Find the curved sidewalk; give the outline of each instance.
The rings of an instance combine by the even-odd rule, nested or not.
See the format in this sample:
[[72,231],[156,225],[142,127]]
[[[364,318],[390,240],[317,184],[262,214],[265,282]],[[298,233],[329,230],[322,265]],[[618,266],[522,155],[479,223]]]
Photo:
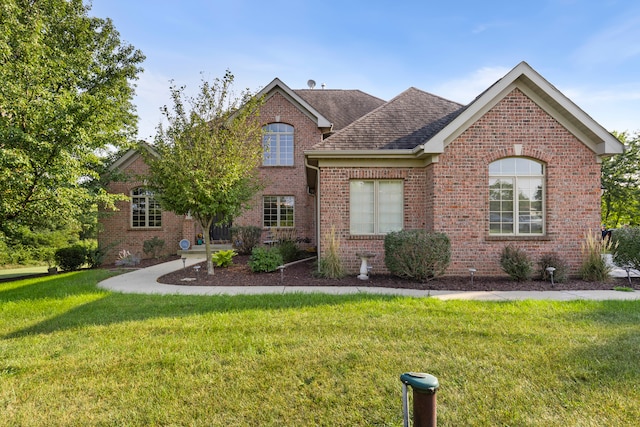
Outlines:
[[[258,286],[242,287],[218,286],[185,286],[162,284],[157,282],[157,278],[163,275],[183,268],[183,260],[176,260],[118,275],[100,282],[98,286],[115,292],[145,294],[204,295],[232,295],[306,293],[348,294],[361,293],[408,296],[415,297],[432,297],[444,300],[470,300],[493,301],[526,300],[526,299],[567,301],[572,300],[640,300],[640,291],[627,292],[610,290],[556,291],[461,291],[420,290],[387,288],[361,286],[355,287],[282,286],[275,286],[263,287]],[[200,258],[187,258],[186,267],[202,262]]]

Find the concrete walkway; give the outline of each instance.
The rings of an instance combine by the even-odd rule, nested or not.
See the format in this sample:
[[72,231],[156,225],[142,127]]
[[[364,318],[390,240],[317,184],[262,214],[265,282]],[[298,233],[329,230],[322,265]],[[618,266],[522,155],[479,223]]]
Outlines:
[[[346,294],[362,293],[419,297],[432,297],[444,300],[469,300],[492,301],[526,300],[526,299],[567,301],[572,300],[640,300],[640,291],[627,292],[610,290],[557,291],[452,291],[399,289],[391,288],[367,287],[364,281],[363,286],[353,287],[284,286],[260,287],[256,286],[242,287],[216,286],[185,286],[162,284],[157,282],[158,277],[183,268],[183,260],[176,260],[118,275],[100,282],[98,286],[112,291],[125,293],[148,294],[201,295],[239,295],[262,294],[307,293]],[[186,268],[204,261],[199,258],[187,258],[185,262]],[[626,271],[614,271],[614,275],[626,277]]]

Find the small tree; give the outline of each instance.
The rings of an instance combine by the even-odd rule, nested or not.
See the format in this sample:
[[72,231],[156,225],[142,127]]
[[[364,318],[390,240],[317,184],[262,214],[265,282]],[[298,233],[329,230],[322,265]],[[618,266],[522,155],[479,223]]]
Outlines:
[[615,230],[612,234],[612,240],[611,244],[613,255],[613,263],[620,267],[630,267],[637,270],[640,269],[640,227],[631,227]]
[[184,87],[171,86],[173,110],[165,106],[162,111],[168,122],[166,129],[160,123],[155,140],[155,147],[159,156],[147,156],[150,167],[149,187],[154,190],[163,209],[182,214],[191,213],[204,231],[208,273],[213,274],[212,254],[208,231],[216,219],[216,225],[227,224],[249,206],[249,202],[261,187],[257,173],[263,155],[262,138],[262,127],[258,119],[258,115],[262,100],[245,90],[240,97],[234,97],[232,90],[233,76],[228,70],[224,77],[210,83],[203,80],[197,98],[187,97],[184,93]]

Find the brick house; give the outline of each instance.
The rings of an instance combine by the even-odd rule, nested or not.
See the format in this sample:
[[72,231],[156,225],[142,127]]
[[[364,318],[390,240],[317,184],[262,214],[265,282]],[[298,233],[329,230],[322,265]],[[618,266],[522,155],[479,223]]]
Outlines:
[[[499,253],[507,243],[525,249],[534,260],[551,251],[562,255],[575,274],[581,262],[580,247],[586,231],[600,229],[600,157],[623,152],[621,143],[523,61],[468,105],[462,105],[411,87],[387,103],[360,91],[292,90],[276,78],[259,93],[267,98],[261,114],[265,127],[265,139],[272,145],[260,171],[267,185],[264,192],[257,197],[253,208],[235,221],[236,225],[261,225],[266,230],[274,228],[293,228],[297,237],[306,238],[323,254],[325,237],[333,229],[338,237],[342,259],[349,272],[359,271],[358,252],[374,252],[373,272],[385,272],[383,243],[386,232],[402,229],[422,229],[447,233],[452,243],[452,258],[446,274],[461,275],[474,267],[482,275],[502,274],[498,263]],[[104,233],[133,245],[132,235],[139,241],[154,232],[175,246],[183,236],[192,241],[196,230],[189,219],[162,212],[162,226],[152,230],[132,226],[131,203],[121,203],[120,212],[103,223]],[[116,166],[122,170],[145,171],[140,159],[134,152]],[[132,182],[123,187],[117,182],[110,190],[131,194],[141,183]]]

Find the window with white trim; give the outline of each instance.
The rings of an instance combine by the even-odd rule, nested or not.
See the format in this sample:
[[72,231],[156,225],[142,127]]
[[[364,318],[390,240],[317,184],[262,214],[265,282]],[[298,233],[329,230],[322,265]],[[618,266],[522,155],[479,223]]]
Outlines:
[[544,203],[544,177],[545,169],[542,163],[524,157],[511,157],[498,160],[489,164],[489,235],[507,235],[520,236],[543,235],[545,228]]
[[132,228],[154,228],[161,227],[162,212],[159,204],[152,192],[142,187],[132,190],[131,195],[131,222]]
[[292,166],[294,163],[294,127],[283,123],[273,123],[263,127],[263,166]]
[[290,228],[294,227],[294,218],[295,198],[292,196],[263,196],[263,225],[265,228],[269,227],[284,228]]
[[383,235],[393,231],[403,230],[403,180],[350,180],[350,235]]

